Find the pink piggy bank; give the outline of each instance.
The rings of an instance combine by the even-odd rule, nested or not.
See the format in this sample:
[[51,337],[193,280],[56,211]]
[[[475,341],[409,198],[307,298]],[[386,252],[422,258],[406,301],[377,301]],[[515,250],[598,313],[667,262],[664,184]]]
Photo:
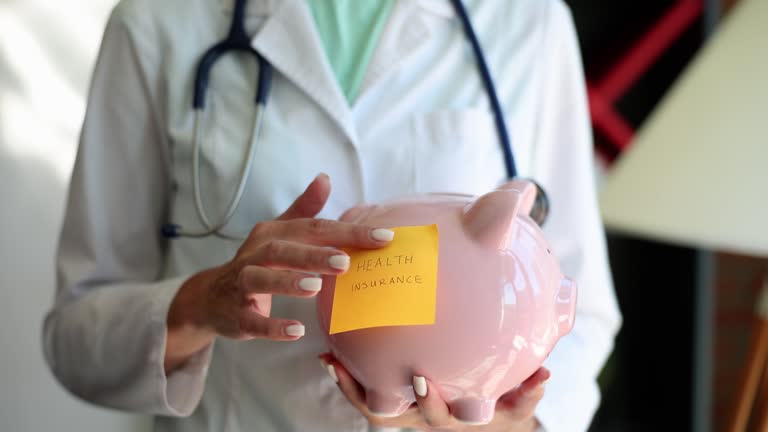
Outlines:
[[340,220],[380,227],[393,227],[438,224],[439,248],[435,321],[434,325],[381,327],[358,330],[328,335],[336,277],[326,277],[317,303],[320,324],[325,331],[331,352],[366,390],[366,403],[373,413],[387,417],[401,415],[415,399],[412,386],[413,375],[424,376],[436,385],[454,417],[467,424],[485,424],[492,420],[498,398],[518,385],[538,369],[559,339],[571,330],[575,318],[576,285],[565,277],[540,228],[529,216],[536,198],[536,187],[530,182],[515,180],[479,198],[453,194],[430,194],[372,206],[356,206],[345,213]]

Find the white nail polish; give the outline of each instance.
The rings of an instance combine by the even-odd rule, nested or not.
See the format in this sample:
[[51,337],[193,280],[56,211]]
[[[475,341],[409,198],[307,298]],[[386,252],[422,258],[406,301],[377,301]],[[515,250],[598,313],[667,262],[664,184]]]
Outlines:
[[330,376],[335,383],[338,383],[339,381],[335,368],[332,364],[328,364],[327,366],[327,370]]
[[345,271],[349,269],[350,265],[350,257],[346,255],[336,255],[329,258],[329,264],[332,268]]
[[427,384],[425,378],[421,376],[414,376],[412,382],[413,380],[413,387],[416,394],[421,397],[426,397],[427,393]]
[[302,290],[310,292],[317,292],[321,290],[322,286],[322,279],[314,277],[308,277],[300,280],[298,284],[299,288]]
[[394,231],[387,229],[375,229],[371,231],[371,236],[374,240],[381,241],[391,241],[394,237],[395,234]]
[[284,327],[284,331],[287,336],[296,337],[300,337],[305,335],[305,326],[300,324],[295,324],[297,325],[291,325]]

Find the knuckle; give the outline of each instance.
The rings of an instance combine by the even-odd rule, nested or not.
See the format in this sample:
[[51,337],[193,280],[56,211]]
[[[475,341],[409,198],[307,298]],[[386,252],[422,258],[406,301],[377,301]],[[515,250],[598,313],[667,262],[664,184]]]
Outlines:
[[289,276],[281,272],[274,272],[271,276],[268,283],[270,291],[274,293],[278,293],[286,291],[289,286],[292,285],[292,277],[289,281]]
[[260,222],[255,224],[250,233],[249,237],[254,238],[258,238],[263,237],[266,233],[270,231],[272,224],[271,220],[266,222]]
[[315,250],[307,250],[302,258],[303,264],[306,269],[316,269],[322,267],[322,263],[325,259],[325,253],[319,252]]
[[283,326],[281,322],[277,320],[269,319],[267,328],[266,335],[269,339],[277,339],[283,337]]
[[225,270],[218,274],[212,283],[207,293],[209,300],[230,297],[232,294],[240,289],[241,268],[236,264],[230,264],[225,267]]
[[282,328],[279,321],[266,317],[260,317],[256,319],[247,316],[250,314],[241,314],[240,323],[241,332],[252,338],[267,339],[278,339],[282,334]]
[[273,264],[279,260],[283,254],[286,246],[284,242],[279,240],[270,240],[264,244],[263,248],[264,252],[264,257],[267,263]]
[[370,228],[363,226],[359,226],[355,228],[355,239],[358,243],[363,245],[373,243],[370,232]]
[[314,218],[309,220],[308,224],[308,228],[311,235],[316,236],[321,236],[328,233],[332,229],[333,222],[327,219],[318,219]]
[[255,266],[248,266],[241,271],[240,280],[239,284],[244,295],[247,297],[249,293],[258,293],[269,292],[275,284],[274,281],[275,277],[271,275],[272,271],[266,268]]
[[535,387],[537,388],[532,389],[528,395],[528,399],[534,402],[537,402],[543,398],[545,391],[544,387],[540,385],[541,386]]
[[534,395],[533,398],[534,401],[537,402],[544,398],[545,392],[544,388],[540,388],[542,389],[537,390]]
[[236,287],[237,287],[242,291],[248,291],[251,286],[251,282],[252,278],[251,275],[252,269],[249,265],[244,267],[237,273],[235,280]]
[[245,313],[239,313],[236,318],[236,322],[239,334],[245,335],[252,337],[257,337],[260,333],[260,326],[247,318]]

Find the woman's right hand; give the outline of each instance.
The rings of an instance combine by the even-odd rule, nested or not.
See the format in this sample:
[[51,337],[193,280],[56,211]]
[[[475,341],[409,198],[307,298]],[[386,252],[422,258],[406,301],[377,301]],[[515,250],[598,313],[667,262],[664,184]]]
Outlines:
[[302,298],[315,297],[323,284],[320,275],[338,275],[349,269],[349,256],[336,247],[361,248],[376,248],[386,246],[395,234],[389,230],[348,223],[313,218],[324,206],[330,193],[330,183],[327,175],[319,175],[286,212],[276,220],[257,224],[231,261],[221,266],[200,272],[186,281],[180,288],[170,306],[167,321],[167,337],[165,357],[165,369],[168,374],[213,341],[217,335],[240,340],[261,338],[279,341],[293,341],[304,335],[304,325],[294,319],[270,317],[273,294]]

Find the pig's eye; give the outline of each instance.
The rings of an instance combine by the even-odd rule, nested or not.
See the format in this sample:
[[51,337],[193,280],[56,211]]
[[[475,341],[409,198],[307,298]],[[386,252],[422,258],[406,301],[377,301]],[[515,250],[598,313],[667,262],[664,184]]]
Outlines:
[[547,253],[550,254],[551,254],[551,252],[549,248],[547,248]]

